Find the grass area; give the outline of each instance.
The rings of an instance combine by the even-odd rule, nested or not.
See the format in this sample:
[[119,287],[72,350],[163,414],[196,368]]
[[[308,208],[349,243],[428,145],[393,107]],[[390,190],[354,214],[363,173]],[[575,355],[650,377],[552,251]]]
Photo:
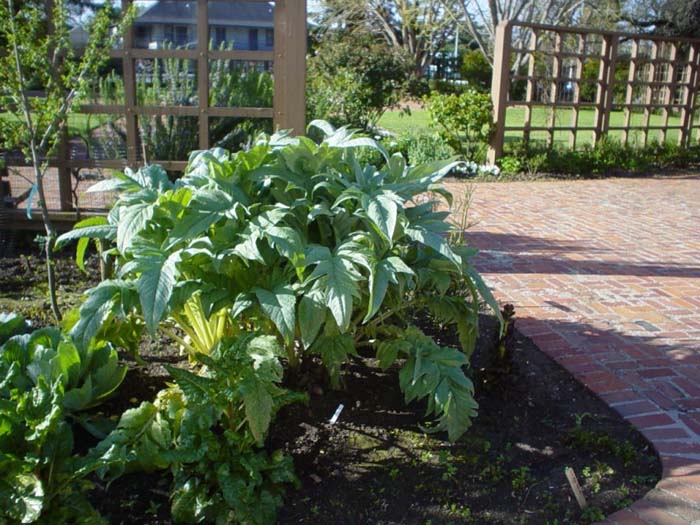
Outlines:
[[[412,110],[411,115],[404,115],[398,111],[387,111],[378,122],[379,126],[396,133],[430,127],[428,111],[424,109]],[[537,107],[533,109],[531,123],[532,127],[549,126],[550,112],[549,108]],[[506,114],[506,122],[508,126],[522,125],[525,120],[525,109],[521,107],[509,107]],[[555,111],[555,125],[566,126],[573,125],[573,110],[569,108],[562,108]],[[595,112],[592,108],[579,110],[578,127],[594,127]],[[624,111],[613,111],[610,122],[611,127],[623,126],[625,120]],[[555,131],[554,136],[554,141],[563,145],[568,145],[571,134],[569,131]],[[593,131],[579,131],[577,135],[577,144],[593,143]],[[632,113],[630,120],[630,126],[640,126],[644,124],[644,113]],[[639,131],[630,132],[629,142],[634,143],[643,141],[643,134]],[[544,131],[531,132],[532,141],[546,140],[548,133]],[[651,115],[649,125],[654,126],[663,125],[663,115]],[[522,137],[522,132],[512,131],[506,133],[506,141],[514,141]],[[650,131],[649,140],[661,140],[661,131]],[[668,125],[677,125],[681,122],[679,116],[669,116]],[[676,141],[678,130],[669,130],[667,140]],[[609,135],[621,139],[621,132],[613,130]]]
[[[109,115],[99,114],[90,115],[86,114],[70,114],[68,120],[68,128],[70,136],[83,135],[97,128],[110,121],[113,117]],[[18,117],[9,113],[5,112],[0,114],[0,120],[9,119],[12,121],[16,121]]]

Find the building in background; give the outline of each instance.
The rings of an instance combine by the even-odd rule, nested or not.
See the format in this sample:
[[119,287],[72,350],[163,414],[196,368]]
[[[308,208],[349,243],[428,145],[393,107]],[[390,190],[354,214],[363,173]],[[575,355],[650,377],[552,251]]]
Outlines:
[[[224,46],[238,50],[257,50],[272,51],[274,46],[274,29],[273,8],[271,4],[258,2],[235,2],[220,0],[209,0],[209,40],[214,50]],[[139,15],[134,23],[135,46],[140,48],[159,49],[164,47],[193,48],[197,45],[196,19],[196,1],[158,1]]]

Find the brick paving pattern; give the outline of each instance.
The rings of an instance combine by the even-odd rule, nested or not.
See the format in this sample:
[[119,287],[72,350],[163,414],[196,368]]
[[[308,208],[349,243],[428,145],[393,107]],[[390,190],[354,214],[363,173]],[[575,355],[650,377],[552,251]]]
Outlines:
[[[73,180],[75,196],[80,207],[84,209],[103,209],[109,206],[113,200],[113,195],[105,193],[87,193],[87,189],[97,181],[110,177],[110,170],[95,169],[93,170],[82,170],[83,175],[88,174],[88,180],[82,180],[76,184]],[[33,180],[33,172],[31,168],[21,167],[11,167],[8,179],[10,186],[10,196],[17,198],[24,194],[31,188]],[[58,185],[58,177],[56,169],[50,169],[45,179],[45,192],[50,210],[60,210],[60,203]],[[24,199],[17,207],[22,209],[26,208],[27,203]],[[33,208],[38,210],[38,204],[35,197]]]
[[[468,240],[482,250],[475,263],[501,299],[515,305],[518,329],[635,426],[653,443],[662,458],[663,480],[643,499],[607,518],[604,525],[700,525],[700,176],[558,182],[477,183],[469,217],[479,222],[468,231]],[[465,190],[461,182],[447,184],[457,196]]]

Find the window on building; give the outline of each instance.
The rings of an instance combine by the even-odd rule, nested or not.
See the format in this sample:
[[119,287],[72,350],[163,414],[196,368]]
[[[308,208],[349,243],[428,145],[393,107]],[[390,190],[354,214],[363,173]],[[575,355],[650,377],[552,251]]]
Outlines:
[[226,43],[226,27],[214,27],[213,45],[215,49],[219,49],[222,45]]
[[175,26],[175,43],[178,47],[185,46],[188,42],[188,30],[187,26]]
[[174,42],[174,26],[171,24],[165,24],[163,27],[163,41],[173,45]]
[[151,26],[141,25],[135,25],[135,38],[139,46],[140,45],[145,45],[151,41]]
[[249,45],[248,49],[251,50],[258,50],[258,28],[254,28],[249,30]]
[[265,45],[268,47],[273,47],[274,45],[274,31],[271,29],[266,29],[265,36]]

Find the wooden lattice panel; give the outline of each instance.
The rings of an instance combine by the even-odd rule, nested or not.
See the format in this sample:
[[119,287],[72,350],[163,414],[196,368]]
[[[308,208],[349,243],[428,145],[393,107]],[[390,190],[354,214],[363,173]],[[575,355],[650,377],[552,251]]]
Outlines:
[[[585,29],[509,22],[500,25],[497,31],[494,74],[492,92],[497,128],[490,154],[492,161],[502,154],[505,141],[521,140],[527,144],[540,143],[548,148],[559,146],[577,148],[611,136],[626,144],[648,144],[653,141],[673,141],[685,147],[698,138],[700,125],[696,102],[700,67],[700,40],[589,30]],[[518,40],[530,42],[525,49],[511,47],[514,32],[529,34],[529,38]]]

